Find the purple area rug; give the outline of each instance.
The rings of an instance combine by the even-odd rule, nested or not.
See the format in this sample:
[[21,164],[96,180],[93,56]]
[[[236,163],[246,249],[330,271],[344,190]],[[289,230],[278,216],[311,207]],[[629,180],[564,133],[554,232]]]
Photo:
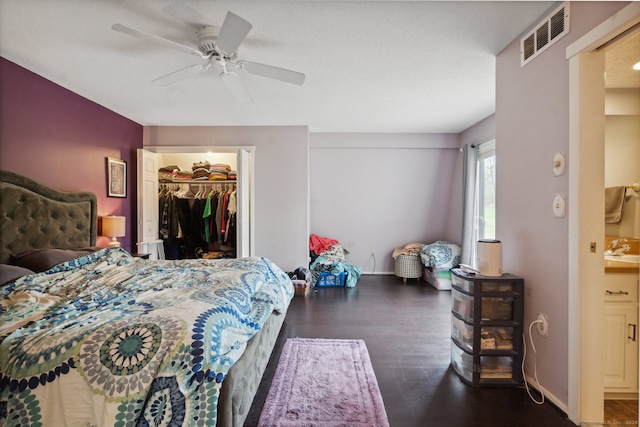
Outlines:
[[296,338],[286,340],[259,422],[258,427],[289,427],[296,426],[319,427],[388,427],[389,425],[383,402],[365,343],[360,340],[312,339]]

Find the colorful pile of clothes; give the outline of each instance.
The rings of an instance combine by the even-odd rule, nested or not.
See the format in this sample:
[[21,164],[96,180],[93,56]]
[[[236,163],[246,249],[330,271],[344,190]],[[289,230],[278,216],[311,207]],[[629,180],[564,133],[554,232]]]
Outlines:
[[193,163],[192,167],[194,178],[194,180],[200,181],[209,180],[209,170],[210,166],[209,162],[197,162]]
[[168,165],[160,168],[158,172],[158,176],[159,182],[173,182],[173,179],[175,175],[175,171],[180,169],[177,165]]
[[194,179],[194,175],[192,171],[184,170],[179,170],[179,169],[174,171],[173,181],[175,182],[186,181],[190,181]]
[[231,171],[231,167],[229,165],[220,163],[215,163],[210,166],[209,173],[209,180],[227,180],[229,172]]
[[362,273],[362,269],[352,264],[346,260],[347,250],[343,248],[337,240],[320,236],[315,234],[311,234],[309,242],[311,259],[310,269],[313,277],[313,283],[315,283],[321,273],[326,272],[333,275],[338,275],[343,272],[347,274],[345,282],[345,287],[355,287],[358,279]]
[[232,170],[230,165],[221,163],[210,164],[207,160],[202,162],[194,162],[192,166],[191,170],[181,170],[179,166],[175,165],[169,165],[161,167],[158,172],[159,182],[201,181],[232,180],[237,180],[237,171]]

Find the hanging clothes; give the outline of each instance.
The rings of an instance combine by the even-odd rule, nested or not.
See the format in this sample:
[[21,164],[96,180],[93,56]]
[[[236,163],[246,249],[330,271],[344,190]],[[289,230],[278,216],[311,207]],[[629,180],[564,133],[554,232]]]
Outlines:
[[191,226],[193,250],[194,256],[197,257],[199,253],[206,251],[205,229],[203,225],[203,216],[206,204],[206,200],[201,198],[196,197],[193,201],[190,213],[191,219]]
[[159,234],[160,238],[166,240],[172,240],[178,237],[178,232],[179,228],[178,221],[178,209],[176,203],[175,205],[174,193],[173,189],[163,189],[159,194],[159,206],[160,210]]
[[169,198],[165,191],[161,190],[159,194],[159,236],[161,239],[166,240],[169,238],[169,225],[170,203]]
[[179,218],[178,205],[175,196],[176,187],[172,186],[164,186],[159,193],[159,237],[163,240],[165,255],[166,259],[176,259],[180,257],[180,241],[182,234],[179,222]]
[[[224,188],[215,189],[229,184],[211,182],[203,183],[198,183],[162,184],[159,194],[159,212],[160,218],[159,233],[164,242],[166,258],[172,259],[200,257],[209,252],[219,252],[226,257],[235,257],[237,207],[235,185],[230,189]],[[200,188],[195,194],[191,189],[192,185]]]
[[204,220],[203,225],[205,240],[208,244],[206,249],[210,250],[215,250],[215,243],[218,239],[218,231],[215,213],[218,208],[218,200],[217,193],[212,190],[206,198],[205,207],[202,217]]
[[225,243],[231,246],[235,246],[236,238],[236,215],[237,209],[236,194],[236,190],[229,192],[227,207],[228,218],[225,237]]

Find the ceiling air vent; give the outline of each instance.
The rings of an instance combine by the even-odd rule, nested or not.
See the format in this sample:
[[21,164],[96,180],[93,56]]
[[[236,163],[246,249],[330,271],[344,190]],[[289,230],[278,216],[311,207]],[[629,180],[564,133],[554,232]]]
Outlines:
[[569,3],[565,2],[534,27],[534,29],[522,38],[520,43],[521,57],[521,66],[523,66],[540,54],[569,32]]

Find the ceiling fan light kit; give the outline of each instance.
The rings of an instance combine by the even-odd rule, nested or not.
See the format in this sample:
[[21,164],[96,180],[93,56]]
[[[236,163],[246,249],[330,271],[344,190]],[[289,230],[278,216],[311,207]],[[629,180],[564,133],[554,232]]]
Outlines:
[[190,77],[206,72],[214,65],[222,67],[221,79],[236,99],[242,104],[253,103],[252,99],[235,70],[296,85],[302,85],[306,79],[304,74],[286,69],[244,60],[238,61],[237,56],[237,50],[252,28],[250,23],[229,11],[221,27],[207,25],[196,29],[197,49],[148,33],[118,24],[112,26],[112,30],[146,41],[158,44],[195,55],[202,59],[208,60],[207,64],[197,64],[189,66],[153,80],[153,83],[163,86],[168,86]]
[[228,88],[236,100],[242,104],[248,104],[253,103],[253,99],[242,83],[237,74],[233,72],[228,72],[224,71],[226,72],[221,73],[221,77]]

